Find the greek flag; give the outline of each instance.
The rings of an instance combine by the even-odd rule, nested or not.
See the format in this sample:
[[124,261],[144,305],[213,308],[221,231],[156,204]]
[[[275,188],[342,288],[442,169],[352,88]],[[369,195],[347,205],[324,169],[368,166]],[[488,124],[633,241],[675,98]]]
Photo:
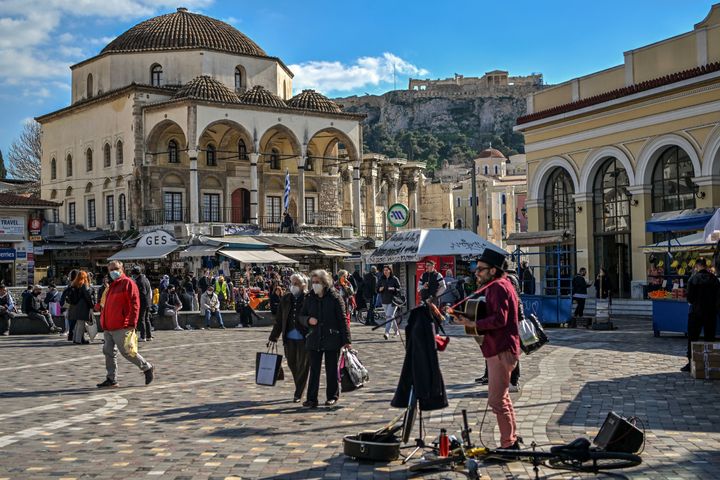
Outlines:
[[283,199],[284,211],[288,211],[289,207],[290,189],[290,179],[289,170],[286,170],[285,184],[284,193]]

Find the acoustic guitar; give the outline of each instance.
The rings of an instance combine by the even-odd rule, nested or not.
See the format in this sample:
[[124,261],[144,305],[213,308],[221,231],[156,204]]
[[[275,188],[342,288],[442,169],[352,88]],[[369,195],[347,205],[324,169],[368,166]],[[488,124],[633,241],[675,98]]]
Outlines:
[[[478,319],[486,317],[486,307],[485,296],[476,298],[465,301],[462,310],[448,308],[447,313],[455,317],[462,315],[474,322]],[[484,337],[484,332],[478,330],[475,325],[470,326],[464,325],[465,334],[473,337],[479,345],[482,345]]]

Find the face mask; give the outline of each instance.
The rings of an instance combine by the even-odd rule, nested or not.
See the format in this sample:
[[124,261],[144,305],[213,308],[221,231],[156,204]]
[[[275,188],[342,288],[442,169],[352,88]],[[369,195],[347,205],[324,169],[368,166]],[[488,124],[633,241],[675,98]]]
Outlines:
[[318,295],[323,292],[324,288],[323,285],[319,284],[313,284],[312,287],[314,292]]
[[296,286],[297,285],[292,285],[290,288],[291,293],[296,296],[298,296],[301,292],[300,287]]
[[120,278],[121,274],[122,273],[118,270],[114,270],[110,272],[109,271],[109,275],[112,280],[116,280]]
[[215,291],[208,290],[207,292],[208,296],[211,296],[214,292]]

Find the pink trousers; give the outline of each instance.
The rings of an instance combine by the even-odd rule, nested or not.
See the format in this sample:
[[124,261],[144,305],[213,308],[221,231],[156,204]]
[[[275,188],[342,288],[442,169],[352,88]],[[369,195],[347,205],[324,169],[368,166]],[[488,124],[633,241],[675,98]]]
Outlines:
[[513,445],[517,439],[516,432],[517,429],[514,410],[511,399],[509,395],[509,389],[511,373],[517,364],[518,358],[513,355],[510,351],[504,351],[495,356],[486,359],[488,368],[488,377],[489,381],[488,390],[488,404],[496,416],[501,438],[501,448],[507,448]]

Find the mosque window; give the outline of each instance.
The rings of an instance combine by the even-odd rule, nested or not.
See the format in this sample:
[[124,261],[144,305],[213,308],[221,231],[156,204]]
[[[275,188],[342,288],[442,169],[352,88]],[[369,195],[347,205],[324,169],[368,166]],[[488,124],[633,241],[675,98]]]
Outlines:
[[235,91],[242,91],[245,87],[245,72],[243,66],[236,66],[234,75],[235,83]]
[[87,98],[92,98],[93,96],[93,78],[92,74],[88,74],[87,79],[86,86],[87,94]]
[[104,146],[103,151],[104,167],[110,167],[111,165],[111,149],[110,145],[106,143]]
[[247,147],[243,139],[240,139],[238,143],[238,155],[240,160],[247,160],[248,158],[247,151]]
[[177,142],[174,140],[170,140],[168,144],[168,162],[171,163],[179,163],[178,146]]
[[217,166],[217,160],[216,149],[214,145],[212,144],[208,144],[206,150],[206,164],[209,166]]
[[161,65],[156,64],[151,67],[151,86],[161,86],[163,79],[163,69]]
[[93,170],[93,153],[91,148],[86,149],[86,171],[90,172],[91,171]]
[[72,155],[67,155],[66,162],[66,176],[68,177],[72,177],[73,173]]
[[120,140],[118,140],[116,146],[116,164],[119,165],[123,164],[123,142]]
[[280,154],[278,150],[279,149],[274,148],[271,150],[270,159],[270,169],[275,170],[279,170],[280,168]]
[[56,159],[52,158],[50,163],[51,179],[51,180],[55,180],[57,177],[57,170]]

